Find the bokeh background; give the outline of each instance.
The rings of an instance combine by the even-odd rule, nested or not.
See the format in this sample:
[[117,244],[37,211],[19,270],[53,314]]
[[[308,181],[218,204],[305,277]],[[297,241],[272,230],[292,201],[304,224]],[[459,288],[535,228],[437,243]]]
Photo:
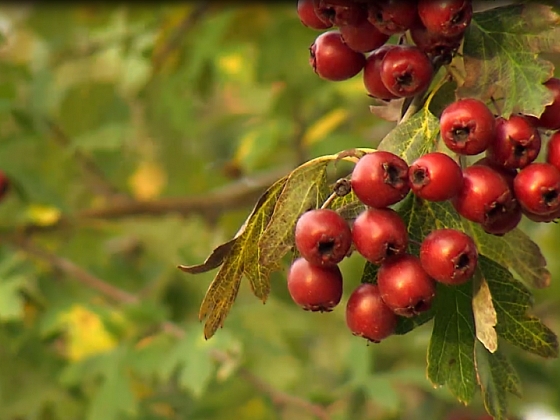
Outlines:
[[[464,410],[445,389],[434,389],[424,375],[431,324],[373,346],[351,335],[346,327],[343,308],[350,291],[359,283],[363,261],[356,255],[342,263],[346,293],[340,308],[329,314],[306,313],[295,306],[286,291],[284,272],[273,274],[271,296],[264,306],[244,284],[223,329],[206,342],[197,309],[216,271],[193,276],[178,271],[176,265],[201,263],[213,248],[233,237],[264,188],[309,158],[354,147],[373,147],[393,125],[371,114],[360,76],[342,83],[319,80],[308,64],[308,48],[318,33],[300,24],[294,4],[220,3],[205,4],[13,4],[0,6],[0,168],[10,178],[10,190],[0,204],[0,420],[90,420],[241,419],[262,420],[349,419],[466,419],[484,412],[479,398]],[[529,356],[510,348],[509,353],[523,380],[524,398],[509,401],[518,419],[560,419],[560,362]],[[552,287],[535,293],[535,313],[560,333],[560,226],[524,223],[523,228],[541,245],[552,272]]]

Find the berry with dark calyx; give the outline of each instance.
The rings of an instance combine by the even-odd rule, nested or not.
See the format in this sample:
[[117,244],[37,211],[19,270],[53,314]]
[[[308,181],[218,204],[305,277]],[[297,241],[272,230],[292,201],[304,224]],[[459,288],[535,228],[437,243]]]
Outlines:
[[314,0],[316,14],[322,19],[330,22],[336,26],[353,25],[358,24],[367,19],[367,10],[365,5],[351,0]]
[[361,22],[356,24],[351,24],[343,25],[339,27],[343,40],[352,50],[363,53],[372,51],[382,46],[386,43],[390,36],[382,33],[366,19]]
[[306,310],[313,311],[330,312],[340,302],[343,290],[343,283],[341,271],[337,265],[322,267],[314,265],[303,258],[298,258],[292,264],[289,270],[287,281],[288,290],[294,302]]
[[486,151],[486,155],[490,161],[506,168],[523,168],[536,159],[541,149],[541,138],[539,133],[535,126],[526,117],[519,115],[513,115],[508,119],[500,117],[496,118],[495,133],[494,141],[491,141]]
[[408,182],[408,165],[404,160],[392,153],[383,151],[377,151],[365,155],[358,161],[353,170],[351,177],[351,183],[353,191],[361,202],[369,206],[377,208],[383,208],[396,203],[403,199],[408,193],[410,189]]
[[367,57],[363,72],[363,82],[368,94],[374,97],[385,100],[390,100],[398,97],[389,91],[381,79],[381,63],[387,52],[396,46],[393,45],[385,45],[375,50]]
[[402,254],[387,259],[380,267],[378,273],[378,284],[381,297],[388,307],[399,316],[412,317],[430,309],[432,301],[435,295],[435,282],[424,270],[418,258],[409,254]]
[[553,165],[560,171],[560,132],[555,132],[550,138],[547,145],[546,156],[546,162]]
[[314,70],[321,78],[331,81],[339,81],[346,80],[358,74],[363,68],[365,64],[365,56],[361,53],[354,51],[347,46],[344,42],[339,31],[327,31],[318,36],[310,48],[310,64]]
[[322,19],[316,14],[313,0],[298,0],[297,7],[297,12],[301,22],[305,26],[314,29],[319,30],[323,30],[332,27],[332,23]]
[[453,57],[460,46],[463,36],[462,34],[451,37],[444,36],[439,33],[430,32],[419,20],[410,28],[410,34],[414,44],[431,58],[442,57],[444,63],[450,63]]
[[538,216],[544,216],[553,214],[560,210],[560,171],[554,166],[548,163],[533,163],[520,170],[514,181],[514,189],[515,195],[523,210]]
[[433,67],[431,62],[427,55],[415,46],[405,45],[399,45],[387,51],[381,64],[381,79],[383,83],[390,92],[398,97],[411,97],[427,89],[433,77]]
[[481,165],[473,165],[463,169],[463,186],[457,196],[453,198],[451,202],[458,213],[465,218],[471,221],[482,224],[491,224],[495,218],[499,218],[502,213],[506,213],[510,211],[516,206],[516,202],[512,192],[505,178],[489,166]]
[[431,201],[443,201],[451,199],[458,194],[461,189],[463,182],[463,177],[461,167],[450,157],[443,153],[437,152],[433,152],[424,155],[419,158],[410,165],[408,174],[410,186],[412,191],[417,197]]
[[420,261],[427,274],[437,281],[449,285],[457,285],[465,283],[471,278],[475,271],[478,260],[478,252],[475,244],[471,237],[464,233],[454,229],[438,229],[426,236],[421,245],[420,252]]
[[391,35],[398,33],[403,33],[410,28],[417,18],[417,9],[416,2],[411,0],[377,0],[368,4],[368,20],[382,32],[386,34]]
[[517,227],[521,220],[523,214],[520,206],[515,200],[515,204],[508,211],[496,213],[494,217],[481,225],[485,232],[491,234],[498,236],[502,236]]
[[296,247],[302,256],[312,264],[322,266],[338,264],[347,254],[352,243],[352,235],[350,227],[344,218],[335,211],[328,209],[316,209],[305,212],[301,215],[296,224],[295,233],[295,243]]
[[352,239],[356,249],[362,256],[372,263],[376,264],[380,264],[388,257],[401,254],[405,252],[408,244],[408,237],[407,228],[404,222],[398,213],[389,208],[381,209],[369,208],[360,214],[355,220],[352,230]]
[[464,33],[471,21],[473,12],[471,0],[419,0],[418,5],[418,14],[423,24],[429,31],[447,36],[456,36]]
[[543,84],[553,93],[553,103],[547,106],[544,111],[539,118],[535,121],[536,125],[543,128],[552,130],[556,130],[560,129],[560,78],[552,78]]
[[346,323],[353,335],[359,336],[373,342],[377,343],[388,337],[394,333],[397,323],[397,317],[393,311],[387,306],[381,298],[378,286],[370,283],[364,283],[357,287],[349,297],[346,308]]
[[482,102],[473,98],[465,98],[454,102],[447,106],[443,111],[440,117],[440,130],[442,138],[446,146],[451,150],[457,153],[465,155],[475,155],[480,153],[487,149],[495,134],[495,120],[494,116],[488,107]]
[[488,159],[488,157],[483,157],[474,163],[474,165],[482,165],[487,166],[491,168],[500,174],[506,181],[513,192],[513,183],[514,179],[518,172],[517,169],[510,168],[506,168]]

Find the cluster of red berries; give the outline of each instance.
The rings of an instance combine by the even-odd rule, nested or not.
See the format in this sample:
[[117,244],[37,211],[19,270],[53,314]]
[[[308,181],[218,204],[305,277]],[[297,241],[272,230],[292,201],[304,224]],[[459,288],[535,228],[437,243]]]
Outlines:
[[[337,26],[338,30],[327,31],[318,36],[310,48],[310,63],[319,76],[329,81],[342,81],[355,76],[363,70],[364,85],[370,96],[386,100],[413,96],[427,89],[432,79],[435,61],[449,62],[459,47],[465,31],[470,23],[472,16],[472,0],[448,0],[444,1],[424,0],[299,0],[297,8],[300,19],[304,25],[313,29],[322,30]],[[407,33],[412,43],[395,45],[386,43],[392,35]]]

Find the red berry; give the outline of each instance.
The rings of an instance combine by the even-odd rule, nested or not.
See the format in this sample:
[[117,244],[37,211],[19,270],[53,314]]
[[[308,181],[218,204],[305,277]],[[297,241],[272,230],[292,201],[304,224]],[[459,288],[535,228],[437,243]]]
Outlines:
[[450,62],[453,56],[460,46],[463,37],[462,34],[452,37],[448,37],[444,36],[439,33],[430,32],[419,20],[410,28],[410,35],[416,46],[430,57],[444,57],[446,62]]
[[363,68],[365,64],[365,56],[349,48],[343,41],[339,31],[328,31],[318,36],[310,48],[310,63],[314,70],[321,78],[332,81],[339,81],[346,80],[358,74]]
[[474,163],[474,165],[482,165],[487,166],[491,168],[500,174],[505,180],[512,191],[513,191],[513,183],[514,179],[518,172],[517,169],[507,168],[501,165],[499,165],[492,161],[487,158],[489,157],[484,157]]
[[382,33],[367,20],[364,20],[357,24],[351,24],[343,25],[339,27],[343,40],[352,50],[363,53],[372,51],[384,45],[390,36]]
[[375,264],[381,264],[387,257],[404,253],[408,244],[408,237],[407,228],[401,217],[393,210],[388,208],[382,209],[370,208],[359,215],[355,221],[352,230],[352,239],[357,251],[369,261]]
[[433,67],[431,62],[427,55],[415,46],[399,45],[387,51],[381,65],[381,80],[389,91],[394,95],[401,97],[411,97],[427,89],[431,81],[433,74]]
[[429,31],[441,34],[447,36],[456,36],[464,33],[471,21],[473,12],[471,0],[419,0],[418,5],[418,14],[424,25]]
[[560,208],[560,171],[554,166],[548,163],[533,163],[519,171],[514,181],[514,189],[515,195],[523,210],[538,216],[545,216],[557,212]]
[[427,274],[437,281],[450,285],[458,285],[467,282],[473,275],[477,265],[478,259],[478,253],[477,248],[472,238],[464,233],[454,229],[440,229],[432,232],[425,238],[421,245],[420,254],[420,261]]
[[556,78],[552,78],[543,84],[553,93],[553,103],[547,106],[542,114],[538,119],[537,125],[540,127],[552,130],[556,130],[560,129],[560,79]]
[[288,290],[294,302],[306,310],[313,311],[330,312],[340,301],[342,296],[343,288],[342,274],[338,266],[331,266],[321,267],[311,264],[303,258],[298,258],[292,264],[289,270],[287,281]]
[[373,342],[379,342],[393,334],[397,324],[397,317],[393,311],[387,307],[381,298],[378,286],[368,283],[364,283],[354,290],[349,298],[346,309],[346,318],[347,326],[354,335],[362,337]]
[[456,211],[465,218],[474,222],[482,224],[491,224],[495,218],[499,218],[502,213],[506,213],[510,211],[515,207],[516,203],[511,190],[508,185],[504,177],[490,167],[483,165],[473,165],[463,170],[463,187],[457,196],[451,200]]
[[351,25],[357,24],[367,19],[367,10],[365,5],[351,0],[314,0],[316,13],[322,19],[330,22],[336,26]]
[[5,172],[0,170],[0,200],[4,198],[10,188],[10,181],[8,177]]
[[330,265],[335,265],[341,261],[347,254],[350,248],[352,241],[351,229],[345,219],[336,212],[329,209],[315,209],[302,214],[296,223],[295,234],[295,244],[302,257],[309,261],[311,264],[323,266]]
[[450,157],[440,152],[434,152],[423,155],[410,165],[408,175],[412,192],[419,197],[431,201],[444,201],[452,198],[458,194],[462,187],[463,181],[462,171],[459,165]]
[[329,29],[333,24],[322,19],[316,14],[313,0],[298,0],[297,7],[297,12],[299,17],[302,24],[310,28],[318,30]]
[[507,168],[523,168],[536,159],[541,149],[541,140],[539,132],[527,118],[519,115],[513,115],[508,119],[500,117],[496,118],[495,133],[495,138],[490,143],[486,151],[486,155],[490,161]]
[[417,9],[416,2],[411,0],[379,0],[369,3],[368,14],[368,20],[382,32],[386,34],[391,35],[404,32],[410,28],[417,18]]
[[544,223],[555,221],[560,218],[560,210],[557,211],[549,214],[543,215],[537,215],[522,209],[522,213],[529,219],[535,222]]
[[475,155],[484,151],[493,139],[495,134],[495,120],[494,116],[487,106],[482,102],[476,99],[470,98],[465,98],[452,103],[445,108],[440,117],[440,129],[443,140],[447,147],[454,152],[465,155]]
[[424,270],[418,258],[409,254],[404,254],[389,258],[380,266],[377,279],[380,293],[383,300],[391,310],[400,316],[411,317],[430,309],[432,300],[435,295],[435,283]]
[[410,189],[407,176],[408,170],[408,166],[404,160],[389,152],[378,151],[364,155],[354,167],[351,177],[351,184],[354,192],[360,201],[369,206],[379,208],[383,208],[396,203],[403,199],[408,193]]
[[397,98],[397,96],[391,93],[384,84],[381,79],[381,65],[387,51],[395,47],[394,45],[384,45],[371,53],[366,60],[366,63],[363,72],[363,77],[364,85],[369,95],[380,99],[389,100]]
[[546,159],[547,163],[551,164],[560,170],[560,132],[555,132],[550,138],[547,147],[546,155]]

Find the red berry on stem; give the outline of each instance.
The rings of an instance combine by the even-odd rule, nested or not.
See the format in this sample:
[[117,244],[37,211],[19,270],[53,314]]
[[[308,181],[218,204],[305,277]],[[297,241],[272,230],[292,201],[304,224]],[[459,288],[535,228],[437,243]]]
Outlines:
[[404,160],[390,152],[381,151],[378,151],[364,155],[354,167],[351,177],[351,181],[352,189],[360,201],[369,206],[379,208],[383,208],[396,203],[403,199],[408,193],[410,189],[408,182],[408,166]]
[[553,214],[560,210],[560,171],[554,166],[548,163],[533,163],[519,171],[514,181],[514,189],[515,195],[523,210],[538,216],[544,216]]
[[310,64],[318,75],[325,80],[336,81],[346,80],[358,74],[363,68],[365,64],[365,56],[349,48],[343,41],[339,31],[328,31],[318,36],[310,48]]
[[556,78],[552,78],[543,84],[553,93],[553,103],[547,106],[542,115],[538,119],[536,124],[540,127],[552,130],[556,130],[560,129],[560,79]]
[[555,132],[550,138],[547,145],[546,158],[547,163],[551,164],[560,170],[560,132]]
[[471,278],[476,268],[478,260],[478,253],[477,248],[472,238],[464,233],[454,229],[440,229],[432,232],[425,238],[421,245],[420,254],[420,261],[427,274],[437,281],[450,285],[456,285],[463,284]]
[[368,283],[364,283],[357,287],[350,296],[346,308],[346,318],[347,326],[354,335],[362,337],[372,342],[379,342],[393,334],[397,324],[397,317],[393,311],[387,307],[381,298],[378,286]]
[[416,2],[411,0],[378,0],[368,4],[368,20],[382,32],[386,34],[391,35],[404,32],[410,28],[417,18],[417,9]]
[[391,49],[395,47],[394,45],[384,45],[371,53],[366,60],[363,72],[363,77],[364,85],[369,95],[380,99],[389,100],[397,98],[397,96],[391,93],[387,88],[381,79],[381,65],[386,53]]
[[332,23],[329,22],[322,19],[316,14],[313,0],[298,0],[297,7],[297,12],[299,17],[302,24],[310,28],[318,30],[328,29],[328,28],[332,27]]
[[495,134],[495,120],[494,116],[487,106],[482,102],[473,98],[465,98],[452,103],[445,108],[440,117],[440,131],[444,142],[449,149],[457,153],[465,155],[475,155],[484,151],[493,139]]
[[302,214],[296,223],[295,234],[295,244],[302,257],[315,265],[335,265],[341,261],[347,254],[352,243],[352,237],[351,230],[346,220],[335,211],[328,209],[315,209]]
[[418,5],[418,14],[423,24],[429,31],[441,34],[447,36],[456,36],[464,33],[471,21],[473,12],[471,0],[419,0]]
[[352,231],[352,239],[357,251],[365,258],[372,263],[376,264],[380,264],[388,257],[404,253],[408,244],[408,237],[407,228],[404,222],[398,213],[389,208],[381,209],[370,208],[360,214],[355,220]]
[[386,43],[390,36],[382,33],[366,19],[361,22],[356,24],[351,24],[343,25],[339,27],[343,40],[352,50],[363,53],[372,51],[382,46]]
[[489,157],[483,157],[474,163],[474,165],[482,165],[487,166],[499,173],[504,179],[507,183],[511,190],[513,191],[513,181],[518,172],[517,169],[507,168],[501,165],[499,165],[492,161],[487,158]]
[[365,5],[351,0],[314,0],[316,13],[322,19],[330,22],[336,26],[351,25],[357,24],[367,19],[367,10]]
[[439,152],[434,152],[423,155],[410,165],[408,175],[412,192],[419,197],[431,201],[444,201],[452,198],[458,194],[461,189],[463,182],[463,177],[461,167],[451,157]]
[[381,80],[389,91],[393,94],[399,97],[411,97],[427,89],[431,81],[433,74],[433,67],[431,62],[427,55],[415,46],[399,45],[387,51],[381,65]]
[[421,21],[417,21],[410,29],[410,34],[414,44],[431,58],[438,57],[447,57],[447,62],[451,61],[452,57],[456,52],[460,46],[463,36],[462,34],[451,37],[444,36],[439,33],[430,32],[422,23]]
[[338,266],[333,266],[321,267],[311,264],[303,258],[298,258],[292,264],[289,270],[287,281],[288,290],[294,302],[306,310],[326,312],[331,311],[340,301],[342,296],[343,288],[342,274]]

